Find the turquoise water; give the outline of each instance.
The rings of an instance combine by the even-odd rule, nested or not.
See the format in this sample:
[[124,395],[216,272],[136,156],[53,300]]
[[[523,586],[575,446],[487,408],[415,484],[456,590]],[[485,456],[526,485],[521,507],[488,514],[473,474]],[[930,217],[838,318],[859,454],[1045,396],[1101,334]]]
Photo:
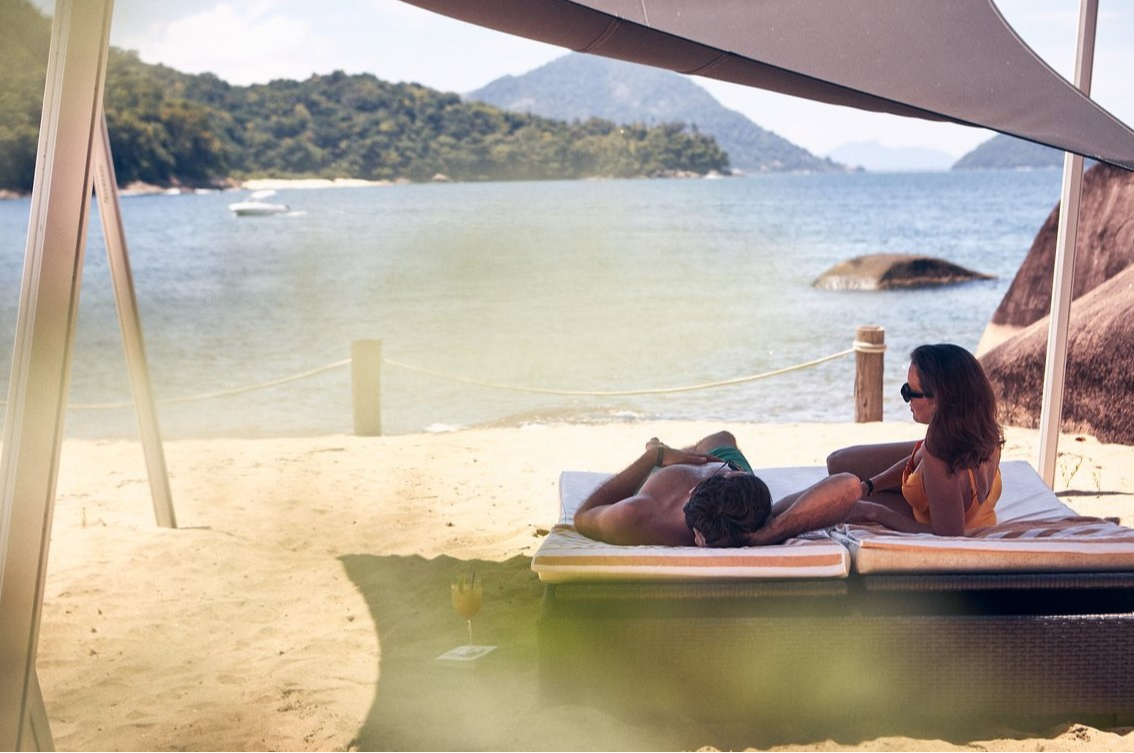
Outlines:
[[[805,362],[849,348],[857,325],[882,325],[888,339],[886,420],[909,420],[896,390],[904,379],[908,350],[924,341],[951,341],[973,349],[1059,193],[1059,170],[1020,172],[752,176],[728,180],[612,181],[419,185],[280,191],[276,198],[296,210],[286,217],[234,218],[225,207],[243,193],[124,197],[122,208],[156,398],[180,398],[274,380],[344,360],[354,339],[381,339],[384,358],[446,375],[442,378],[386,363],[382,387],[384,431],[397,434],[506,420],[618,420],[637,417],[749,421],[852,421],[853,357],[846,357],[809,370],[732,387],[642,397],[544,394],[482,386],[487,383],[537,390],[591,392],[677,387],[737,378]],[[352,432],[349,369],[344,366],[305,380],[236,396],[158,407],[166,437],[307,435]],[[72,403],[129,402],[129,386],[96,211],[91,224],[73,367]],[[995,280],[933,290],[889,292],[815,291],[810,283],[830,266],[853,256],[881,252],[929,254],[996,276]],[[0,364],[7,385],[29,206],[27,199],[0,202]],[[135,436],[132,410],[70,411],[69,436]]]

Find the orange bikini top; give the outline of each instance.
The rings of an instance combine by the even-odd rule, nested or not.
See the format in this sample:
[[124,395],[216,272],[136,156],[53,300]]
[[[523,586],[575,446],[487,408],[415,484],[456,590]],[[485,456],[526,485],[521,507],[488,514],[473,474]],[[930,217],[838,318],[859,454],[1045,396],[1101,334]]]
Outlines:
[[[996,525],[995,505],[1002,492],[1002,478],[998,467],[987,496],[982,501],[978,497],[975,475],[972,469],[967,469],[970,481],[971,499],[965,511],[964,519],[966,532],[978,528]],[[923,440],[917,442],[903,472],[901,492],[914,514],[916,520],[924,524],[931,524],[930,507],[921,474],[916,470],[915,459],[917,452],[924,444]]]

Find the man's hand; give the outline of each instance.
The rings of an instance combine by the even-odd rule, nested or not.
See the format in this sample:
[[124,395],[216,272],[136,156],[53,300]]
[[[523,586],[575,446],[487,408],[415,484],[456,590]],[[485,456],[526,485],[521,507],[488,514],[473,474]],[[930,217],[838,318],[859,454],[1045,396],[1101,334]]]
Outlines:
[[685,449],[672,448],[660,441],[657,437],[653,437],[645,445],[647,453],[653,452],[655,458],[654,465],[658,467],[664,467],[670,465],[686,464],[699,465],[711,462],[722,462],[714,456],[695,452]]

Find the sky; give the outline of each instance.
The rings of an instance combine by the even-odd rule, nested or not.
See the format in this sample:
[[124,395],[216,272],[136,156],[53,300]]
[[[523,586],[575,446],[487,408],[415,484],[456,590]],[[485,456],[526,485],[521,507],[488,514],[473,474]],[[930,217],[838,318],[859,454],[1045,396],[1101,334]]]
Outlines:
[[[566,54],[568,50],[463,23],[393,0],[170,0],[116,0],[111,37],[112,45],[136,51],[144,62],[161,63],[187,73],[210,72],[234,85],[265,83],[273,79],[301,79],[342,69],[348,74],[369,73],[389,82],[414,82],[439,90],[466,93],[505,75],[520,75]],[[958,158],[995,134],[985,130],[870,113],[808,101],[709,79],[694,78],[725,106],[820,156],[848,143],[875,142],[891,148],[918,147],[938,149]],[[1134,71],[1134,4],[1128,0],[1100,0],[1092,95],[1101,106],[1127,123],[1134,124],[1134,87],[1127,72]],[[1079,9],[1079,0],[998,0],[997,6],[1023,39],[1053,68],[1070,81],[1073,77]],[[53,0],[34,0],[50,12]]]

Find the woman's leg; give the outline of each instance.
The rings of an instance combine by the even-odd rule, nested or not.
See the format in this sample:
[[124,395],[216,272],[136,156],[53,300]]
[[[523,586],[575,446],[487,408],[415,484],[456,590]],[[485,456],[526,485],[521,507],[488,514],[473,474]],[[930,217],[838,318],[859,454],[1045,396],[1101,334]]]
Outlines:
[[[870,478],[879,478],[909,457],[915,449],[916,441],[853,446],[838,450],[830,454],[827,459],[828,474],[849,472],[864,480]],[[874,493],[865,498],[870,501],[912,518],[912,511],[901,494],[899,486],[901,478],[895,473],[889,475],[895,476],[882,488],[876,488]]]
[[730,431],[723,430],[703,438],[687,450],[692,452],[706,454],[717,448],[724,447],[738,448],[736,438]]
[[879,475],[888,470],[900,461],[912,454],[916,441],[853,446],[836,450],[827,457],[827,469],[829,474],[848,472],[864,479]]

